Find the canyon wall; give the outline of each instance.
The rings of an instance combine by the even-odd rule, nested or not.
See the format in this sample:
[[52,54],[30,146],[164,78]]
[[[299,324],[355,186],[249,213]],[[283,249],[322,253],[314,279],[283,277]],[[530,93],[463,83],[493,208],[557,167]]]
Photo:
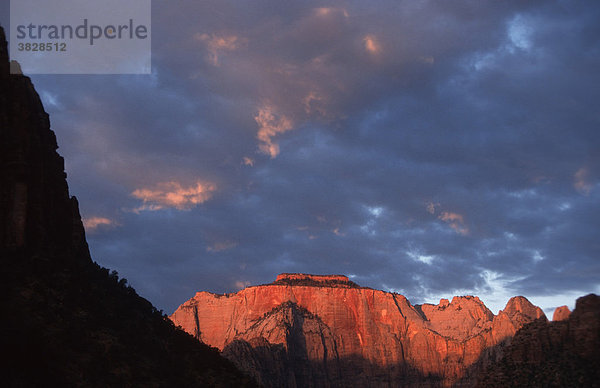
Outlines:
[[442,299],[439,304],[413,305],[402,295],[361,287],[341,275],[321,276],[301,274],[281,274],[274,283],[246,288],[234,294],[219,295],[207,292],[199,292],[175,311],[171,317],[175,324],[205,343],[218,348],[241,368],[251,373],[265,386],[313,387],[336,386],[446,386],[459,382],[466,384],[472,382],[464,377],[469,367],[476,363],[487,365],[482,359],[492,360],[499,357],[501,345],[507,342],[525,324],[538,319],[547,320],[542,311],[523,297],[515,297],[509,300],[504,310],[495,315],[476,297],[469,296],[455,297],[450,301]]

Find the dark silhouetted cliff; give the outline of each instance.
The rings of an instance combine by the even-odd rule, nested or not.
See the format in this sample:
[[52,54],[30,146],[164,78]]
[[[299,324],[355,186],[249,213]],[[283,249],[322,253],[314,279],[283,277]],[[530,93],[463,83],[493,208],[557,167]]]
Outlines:
[[131,386],[164,387],[219,386],[225,387],[254,386],[254,382],[243,374],[229,361],[220,356],[218,350],[199,343],[191,336],[175,328],[169,319],[134,291],[125,280],[92,262],[88,249],[76,199],[69,196],[63,160],[58,154],[55,135],[50,129],[49,119],[29,78],[22,75],[10,75],[5,32],[0,28],[0,258],[2,268],[0,298],[2,313],[0,336],[2,387],[68,387],[72,386],[125,387]]

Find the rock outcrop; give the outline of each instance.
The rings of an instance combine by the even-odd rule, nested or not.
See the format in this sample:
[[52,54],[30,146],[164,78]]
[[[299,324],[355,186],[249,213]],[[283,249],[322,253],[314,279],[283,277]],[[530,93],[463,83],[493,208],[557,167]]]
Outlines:
[[335,287],[360,288],[357,284],[349,280],[348,276],[340,275],[319,275],[296,273],[284,273],[277,276],[275,282],[272,284],[287,285],[324,286]]
[[203,342],[218,348],[241,368],[251,373],[264,385],[269,387],[312,387],[446,386],[459,381],[464,384],[472,383],[473,369],[466,377],[467,370],[474,365],[484,366],[499,357],[499,350],[525,324],[546,317],[541,310],[522,297],[513,297],[496,317],[476,296],[455,297],[450,301],[442,299],[439,304],[413,305],[402,295],[361,287],[340,275],[321,276],[301,274],[282,274],[274,283],[246,288],[236,293],[222,295],[205,292],[199,292],[175,311],[171,317],[174,323]]
[[553,315],[552,321],[562,321],[568,319],[571,313],[570,309],[565,305],[566,306],[561,306],[556,308]]
[[10,75],[9,64],[4,31],[0,35],[0,128],[0,156],[2,163],[0,171],[0,242],[3,247],[15,249],[21,248],[33,255],[52,252],[62,257],[78,256],[89,260],[89,253],[79,212],[77,200],[69,196],[63,158],[55,151],[58,147],[55,135],[50,129],[49,118],[29,78],[22,75]]
[[229,361],[220,356],[218,351],[202,344],[181,330],[177,330],[164,314],[138,295],[125,280],[92,262],[86,241],[76,199],[69,195],[63,159],[56,151],[58,147],[55,135],[50,129],[49,119],[29,78],[20,74],[10,74],[7,47],[4,32],[0,26],[0,254],[4,278],[0,283],[0,303],[3,313],[0,323],[0,348],[4,357],[0,367],[3,387],[120,387],[143,386],[148,387],[255,386],[254,382],[242,373]]
[[575,310],[566,319],[549,321],[539,320],[524,326],[514,337],[509,346],[504,349],[504,355],[497,363],[491,364],[479,378],[477,383],[479,387],[600,387],[600,297],[592,294],[577,299]]

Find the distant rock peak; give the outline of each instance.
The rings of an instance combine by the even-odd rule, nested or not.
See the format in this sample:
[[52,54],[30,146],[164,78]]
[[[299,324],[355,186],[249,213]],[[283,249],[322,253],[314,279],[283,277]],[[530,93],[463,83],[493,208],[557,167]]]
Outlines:
[[518,315],[523,315],[533,319],[546,318],[542,310],[538,307],[534,305],[526,298],[522,296],[515,296],[510,299],[507,303],[506,308],[500,312],[502,312],[513,318]]
[[275,285],[289,285],[304,286],[327,287],[339,287],[360,288],[359,285],[349,280],[348,276],[340,275],[319,275],[299,273],[282,273],[276,277],[276,281],[270,284]]
[[600,311],[600,297],[593,294],[577,299],[574,311],[567,316],[561,315],[570,313],[567,306],[558,307],[555,312],[553,322],[539,319],[532,323],[524,326],[518,331],[508,346],[503,350],[501,358],[487,367],[478,377],[475,386],[490,388],[513,386],[514,387],[596,387],[600,378]]
[[425,303],[420,307],[426,306],[426,308],[435,308],[439,310],[443,310],[450,306],[454,307],[460,310],[466,305],[481,306],[485,308],[485,305],[478,296],[466,295],[464,296],[454,296],[451,302],[445,298],[440,299],[439,304],[436,305],[431,303]]
[[552,321],[562,321],[568,319],[571,313],[570,309],[565,305],[556,308],[553,315]]

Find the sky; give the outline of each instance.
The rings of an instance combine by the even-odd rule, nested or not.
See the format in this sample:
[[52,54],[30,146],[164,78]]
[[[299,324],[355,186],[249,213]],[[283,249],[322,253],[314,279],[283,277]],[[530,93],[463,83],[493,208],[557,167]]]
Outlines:
[[[297,1],[155,0],[152,9],[152,75],[35,75],[31,77],[48,113],[65,161],[70,191],[79,201],[93,260],[125,277],[138,293],[169,314],[198,291],[234,292],[246,286],[269,283],[280,273],[344,274],[360,285],[401,293],[415,304],[461,295],[478,295],[495,314],[513,295],[523,295],[551,316],[555,307],[567,304],[572,310],[576,298],[600,289],[600,3],[589,1]],[[0,6],[0,24],[8,24],[8,1]]]

